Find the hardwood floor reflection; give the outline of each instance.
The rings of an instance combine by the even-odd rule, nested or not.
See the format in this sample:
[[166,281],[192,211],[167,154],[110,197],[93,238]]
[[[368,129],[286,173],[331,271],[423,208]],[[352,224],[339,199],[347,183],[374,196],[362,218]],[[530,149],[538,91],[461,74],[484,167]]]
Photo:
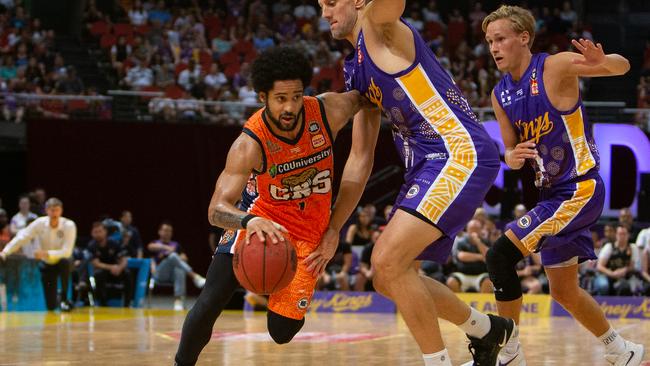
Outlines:
[[[48,313],[0,313],[0,365],[172,365],[185,313],[165,310],[139,310],[103,308],[73,310],[70,314]],[[305,327],[290,344],[281,346],[273,344],[266,332],[265,313],[225,312],[216,324],[214,336],[199,359],[199,365],[316,365],[422,365],[421,354],[400,317],[392,315],[370,314],[309,314]],[[603,348],[597,340],[570,318],[525,319],[521,325],[521,335],[529,365],[604,365]],[[441,326],[454,366],[470,359],[464,334],[449,323],[442,321]],[[650,350],[650,322],[637,320],[616,320],[612,322],[624,337],[646,345]]]

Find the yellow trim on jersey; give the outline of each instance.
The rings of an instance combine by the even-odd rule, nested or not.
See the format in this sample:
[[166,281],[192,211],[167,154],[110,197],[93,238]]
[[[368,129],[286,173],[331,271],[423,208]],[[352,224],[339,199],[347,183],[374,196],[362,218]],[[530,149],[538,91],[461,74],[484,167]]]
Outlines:
[[596,188],[596,180],[592,179],[576,183],[576,190],[571,199],[567,200],[562,203],[551,217],[547,219],[527,235],[521,239],[521,244],[530,251],[534,251],[537,247],[539,242],[543,236],[552,236],[557,234],[569,224],[580,212],[593,196]]
[[596,162],[587,143],[584,129],[585,126],[581,108],[577,108],[575,112],[567,115],[561,115],[563,121],[568,134],[575,161],[577,175],[582,176],[595,166]]
[[460,192],[470,177],[477,164],[477,155],[473,141],[469,133],[438,92],[420,64],[418,64],[412,71],[396,80],[424,118],[442,138],[449,154],[449,159],[418,206],[418,211],[434,223],[436,223],[457,197]]

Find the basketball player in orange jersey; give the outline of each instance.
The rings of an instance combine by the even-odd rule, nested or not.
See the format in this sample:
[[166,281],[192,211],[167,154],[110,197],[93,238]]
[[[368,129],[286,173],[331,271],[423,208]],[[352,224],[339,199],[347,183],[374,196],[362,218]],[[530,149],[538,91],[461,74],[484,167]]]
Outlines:
[[[205,285],[196,303],[188,314],[184,324],[180,343],[175,359],[177,365],[195,365],[201,351],[210,339],[214,323],[238,285],[231,266],[235,245],[245,245],[254,233],[263,239],[268,234],[267,246],[288,238],[296,249],[298,260],[297,273],[288,287],[270,295],[268,306],[268,330],[275,343],[282,344],[289,342],[304,324],[304,316],[310,302],[318,276],[306,270],[304,259],[317,249],[323,265],[332,257],[336,249],[336,243],[327,242],[328,247],[318,246],[329,223],[332,198],[333,168],[332,145],[337,134],[361,107],[363,99],[357,91],[340,94],[327,93],[314,97],[303,96],[303,89],[311,82],[312,68],[303,51],[288,46],[268,50],[259,56],[252,65],[252,83],[265,105],[245,123],[242,133],[232,145],[228,154],[225,168],[218,179],[209,208],[210,224],[226,228],[208,271]],[[343,172],[340,194],[346,196],[345,191],[362,191],[372,167],[376,139],[379,131],[380,114],[376,111],[369,111],[372,123],[355,123],[352,130],[353,138],[350,159]],[[349,175],[350,165],[354,166],[355,176]],[[341,210],[334,209],[332,215],[341,216]]]
[[[622,56],[615,54],[605,54],[601,45],[588,40],[572,40],[578,52],[563,52],[553,55],[542,53],[532,54],[530,50],[535,36],[535,19],[529,11],[516,6],[502,6],[483,20],[482,27],[492,55],[499,70],[504,74],[492,93],[492,102],[506,148],[505,161],[513,169],[521,169],[527,160],[536,171],[535,185],[540,189],[540,202],[523,217],[507,225],[505,232],[487,252],[486,261],[495,292],[499,314],[519,321],[522,301],[522,293],[515,267],[520,260],[532,252],[539,252],[548,277],[551,295],[580,323],[603,342],[606,348],[606,361],[612,365],[638,366],[643,359],[644,347],[626,340],[612,328],[596,301],[578,285],[578,266],[580,262],[596,258],[589,229],[600,217],[604,203],[604,185],[599,174],[599,157],[579,91],[579,77],[615,76],[625,74],[630,68],[629,62]],[[523,351],[515,334],[498,356],[499,365],[526,365]]]
[[[374,248],[371,261],[375,272],[373,283],[378,291],[392,299],[419,346],[425,366],[452,365],[437,322],[439,317],[458,325],[470,338],[470,350],[476,365],[494,365],[500,349],[516,330],[513,320],[483,314],[464,303],[445,285],[426,277],[420,277],[415,267],[415,259],[427,259],[444,263],[450,255],[454,237],[461,231],[482,203],[500,168],[498,149],[473,112],[466,99],[415,28],[401,17],[406,5],[405,0],[319,0],[323,18],[329,21],[333,38],[347,40],[356,48],[345,60],[344,70],[346,89],[359,91],[370,101],[381,109],[392,124],[394,142],[405,168],[404,183],[394,206],[394,213]],[[326,233],[325,240],[337,240],[341,224],[332,220],[334,234]]]

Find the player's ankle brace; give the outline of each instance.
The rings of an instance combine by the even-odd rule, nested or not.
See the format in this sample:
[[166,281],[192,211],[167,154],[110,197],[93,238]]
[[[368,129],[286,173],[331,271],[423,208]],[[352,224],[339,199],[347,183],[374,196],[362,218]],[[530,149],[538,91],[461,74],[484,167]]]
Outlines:
[[486,254],[486,263],[490,278],[494,286],[494,291],[496,300],[501,301],[512,301],[522,297],[521,285],[516,270],[516,265],[523,257],[522,253],[508,237],[502,234]]

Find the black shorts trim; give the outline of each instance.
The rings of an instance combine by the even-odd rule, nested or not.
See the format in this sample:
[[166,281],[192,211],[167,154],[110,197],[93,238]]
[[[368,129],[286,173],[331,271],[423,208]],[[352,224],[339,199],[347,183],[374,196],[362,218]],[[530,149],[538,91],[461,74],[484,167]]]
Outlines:
[[441,239],[443,237],[448,237],[447,233],[425,216],[419,212],[411,208],[402,206],[399,206],[398,209],[412,215],[430,225],[434,227],[442,233]]

